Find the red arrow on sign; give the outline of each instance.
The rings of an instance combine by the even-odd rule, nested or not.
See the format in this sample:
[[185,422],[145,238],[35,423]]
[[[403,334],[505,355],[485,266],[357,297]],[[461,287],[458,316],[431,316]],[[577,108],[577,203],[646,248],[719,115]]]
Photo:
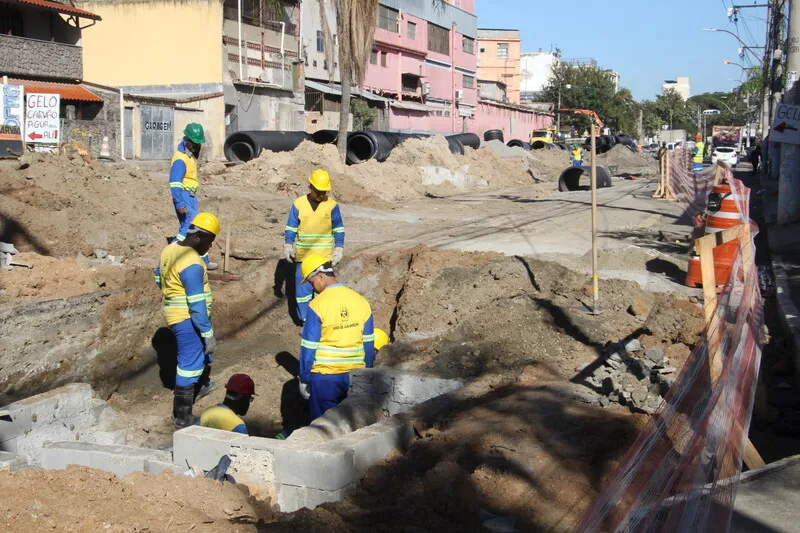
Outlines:
[[43,136],[40,134],[35,133],[31,133],[28,135],[31,140],[41,139]]
[[787,130],[798,131],[798,129],[790,125],[789,125],[785,122],[781,122],[781,123],[773,128],[776,132],[783,133]]

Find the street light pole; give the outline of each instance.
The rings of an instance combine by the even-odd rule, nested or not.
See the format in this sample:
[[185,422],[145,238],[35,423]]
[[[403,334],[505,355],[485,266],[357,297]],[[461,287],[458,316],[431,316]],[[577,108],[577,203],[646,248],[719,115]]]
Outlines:
[[752,50],[752,48],[765,48],[763,47],[751,47],[746,44],[739,36],[732,32],[727,30],[715,28],[704,28],[703,31],[712,32],[721,32],[726,33],[732,36],[741,44],[743,49],[751,53],[757,62],[761,63],[762,58],[758,57]]

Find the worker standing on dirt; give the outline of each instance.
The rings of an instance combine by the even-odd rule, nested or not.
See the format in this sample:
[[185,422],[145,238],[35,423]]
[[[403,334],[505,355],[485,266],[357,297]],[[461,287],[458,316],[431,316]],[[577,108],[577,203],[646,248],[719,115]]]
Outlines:
[[229,379],[225,387],[226,394],[222,404],[205,409],[201,414],[199,424],[200,426],[248,435],[247,427],[242,417],[246,415],[255,395],[254,382],[248,374],[234,374]]
[[572,150],[570,156],[571,162],[574,167],[582,167],[583,157],[584,156],[582,148],[576,144],[572,146]]
[[209,313],[212,300],[206,265],[202,258],[207,252],[220,230],[220,222],[214,214],[204,212],[196,215],[187,229],[185,239],[172,241],[161,253],[159,267],[156,273],[156,281],[162,291],[165,318],[177,341],[177,369],[174,393],[173,416],[177,427],[182,428],[195,423],[192,408],[195,399],[213,390],[214,384],[210,380],[210,365],[216,344],[216,340]]
[[[181,241],[185,239],[189,225],[199,211],[198,202],[196,196],[199,187],[197,163],[202,144],[206,142],[203,127],[196,123],[190,123],[185,127],[183,141],[179,144],[171,162],[169,179],[172,198],[176,213],[180,226],[175,239]],[[202,256],[208,270],[217,270],[219,265],[210,261],[207,253]]]
[[349,372],[354,369],[373,366],[375,353],[374,346],[375,337],[372,312],[369,303],[361,295],[338,282],[335,276],[332,264],[326,257],[311,253],[301,263],[302,281],[310,283],[318,296],[310,303],[302,333],[300,356],[300,392],[309,402],[311,420],[316,419],[329,409],[339,404],[346,396],[349,385]]
[[297,317],[301,322],[305,321],[308,307],[313,297],[313,291],[311,285],[303,281],[304,277],[301,272],[301,265],[304,259],[313,253],[324,258],[335,266],[340,262],[343,256],[343,249],[345,238],[345,232],[339,205],[327,195],[331,189],[331,181],[328,171],[317,169],[309,177],[309,193],[299,198],[293,203],[285,230],[284,258],[290,262],[295,261],[295,292]]
[[693,165],[692,167],[693,173],[697,174],[701,172],[703,167],[704,153],[705,149],[705,145],[702,141],[702,136],[698,133],[695,138],[696,139],[695,146],[693,152]]

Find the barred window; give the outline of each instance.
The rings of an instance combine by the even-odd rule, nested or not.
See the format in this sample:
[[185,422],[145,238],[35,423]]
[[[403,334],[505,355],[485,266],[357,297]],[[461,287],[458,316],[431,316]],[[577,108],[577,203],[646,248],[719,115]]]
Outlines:
[[407,35],[408,39],[413,40],[417,39],[416,38],[416,23],[411,22],[407,22]]
[[324,52],[324,37],[323,32],[318,30],[316,33],[317,33],[317,52]]
[[469,54],[474,55],[474,46],[475,40],[466,36],[462,36],[462,48],[464,52]]
[[509,56],[509,45],[506,43],[499,43],[497,46],[497,57],[507,59]]
[[474,76],[463,74],[462,77],[462,83],[464,88],[469,89],[473,89],[475,86],[475,80]]
[[450,31],[443,27],[428,23],[428,47],[429,51],[435,52],[440,54],[449,55],[449,51]]
[[377,50],[372,50],[371,54],[370,55],[370,64],[375,65],[377,65],[378,61],[378,54],[379,54]]
[[382,5],[378,5],[378,15],[377,26],[382,29],[395,33],[399,33],[399,28],[398,19],[399,13],[398,11]]

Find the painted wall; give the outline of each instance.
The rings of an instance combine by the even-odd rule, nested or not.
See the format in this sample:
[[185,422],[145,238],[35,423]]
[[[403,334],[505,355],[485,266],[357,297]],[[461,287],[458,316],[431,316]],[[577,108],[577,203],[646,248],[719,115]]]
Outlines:
[[190,2],[176,2],[159,0],[133,3],[111,3],[103,1],[81,1],[78,6],[101,16],[103,20],[83,34],[84,64],[84,79],[105,85],[120,86],[216,83],[222,82],[222,2],[218,0],[197,0]]
[[521,85],[520,90],[523,95],[532,95],[541,91],[548,85],[553,76],[552,67],[558,65],[560,61],[560,57],[557,53],[547,52],[538,52],[522,54],[521,61]]
[[482,138],[485,131],[493,129],[499,129],[503,131],[506,140],[516,139],[529,140],[532,130],[545,128],[553,124],[553,117],[520,110],[486,103],[479,103],[477,107],[474,120],[470,122],[469,131],[476,133]]
[[[521,53],[521,43],[519,39],[497,39],[481,38],[477,44],[480,51],[478,72],[480,79],[499,81],[507,84],[507,96],[512,103],[520,103],[520,91],[521,69],[520,63]],[[499,44],[508,44],[508,58],[498,57],[498,48]]]
[[[319,0],[304,0],[301,5],[302,15],[302,33],[301,37],[302,45],[301,57],[305,62],[306,78],[340,83],[341,79],[338,65],[333,74],[333,80],[330,79],[331,65],[325,70],[325,52],[317,52],[317,31],[322,31],[322,21]],[[328,0],[325,4],[328,23],[331,31],[334,36],[337,32],[337,21],[332,1]],[[333,56],[335,64],[338,61],[338,47],[334,46]]]

